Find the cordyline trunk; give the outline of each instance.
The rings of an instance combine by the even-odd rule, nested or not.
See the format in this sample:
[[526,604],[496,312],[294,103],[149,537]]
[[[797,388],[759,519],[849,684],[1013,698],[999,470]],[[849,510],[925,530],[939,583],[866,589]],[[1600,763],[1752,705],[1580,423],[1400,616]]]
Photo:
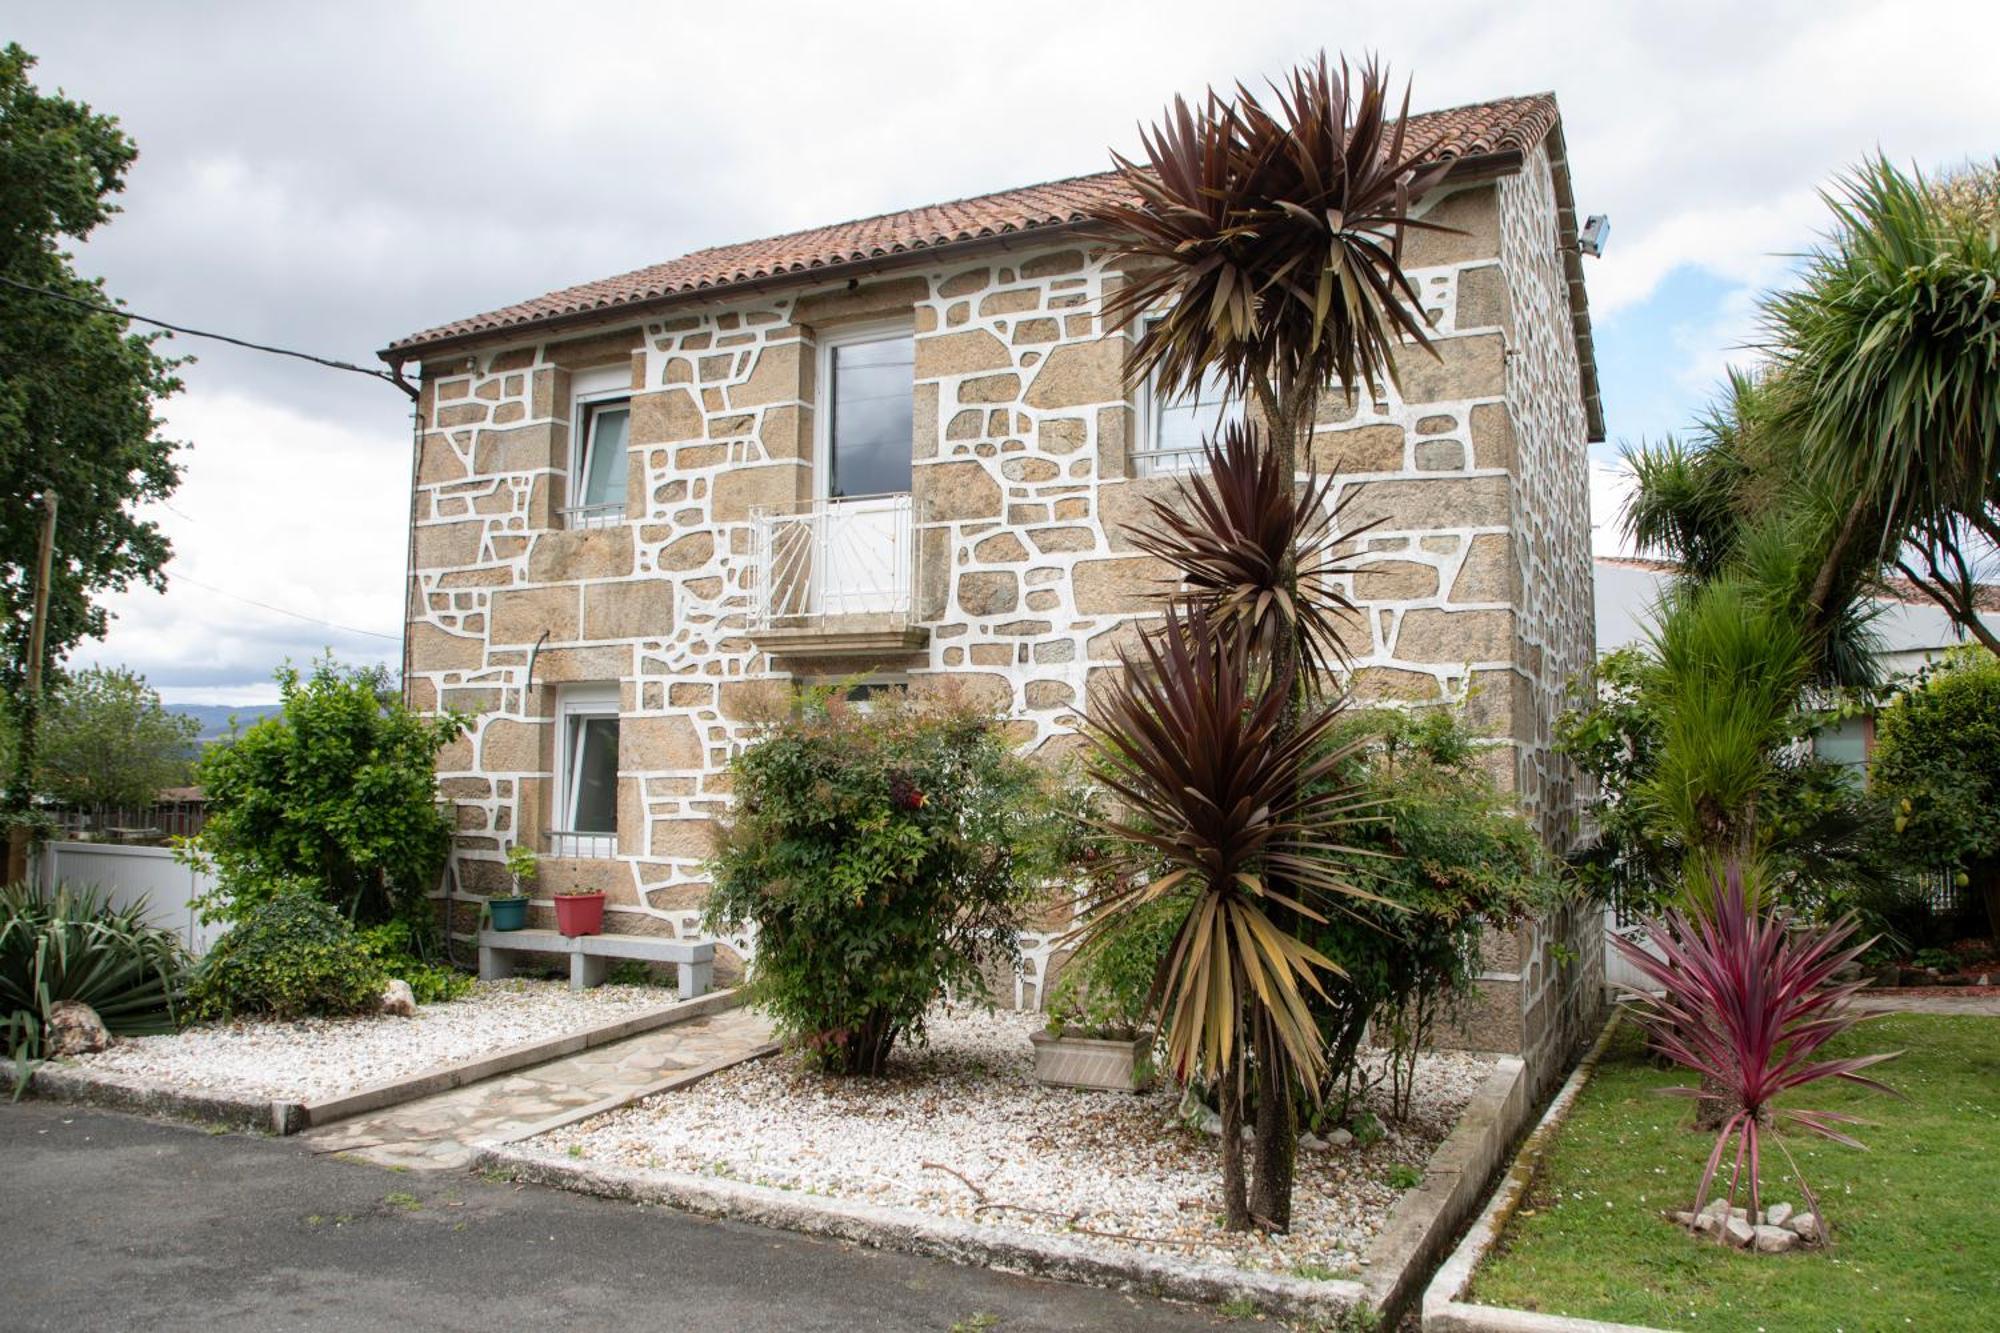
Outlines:
[[1242,1144],[1243,1088],[1239,1070],[1230,1070],[1218,1077],[1217,1090],[1221,1128],[1220,1138],[1222,1181],[1226,1230],[1247,1231],[1251,1226],[1251,1211],[1246,1192]]
[[[1293,1090],[1298,1070],[1268,1024],[1258,1024],[1255,1053],[1256,1089],[1254,1133],[1254,1187],[1249,1209],[1260,1225],[1278,1231],[1289,1231],[1296,1171],[1298,1130]],[[1313,395],[1287,382],[1275,390],[1268,384],[1257,385],[1260,407],[1268,419],[1267,447],[1282,451],[1290,475],[1297,476],[1301,462],[1301,449],[1314,412]],[[1296,727],[1303,695],[1309,683],[1295,673],[1291,682],[1292,700],[1278,741],[1287,740]],[[1284,662],[1297,660],[1296,646],[1287,631],[1272,647],[1272,661],[1268,665],[1275,678]],[[1270,916],[1279,929],[1295,933],[1299,923],[1285,910],[1273,905]],[[1291,590],[1296,596],[1296,573],[1293,569]]]

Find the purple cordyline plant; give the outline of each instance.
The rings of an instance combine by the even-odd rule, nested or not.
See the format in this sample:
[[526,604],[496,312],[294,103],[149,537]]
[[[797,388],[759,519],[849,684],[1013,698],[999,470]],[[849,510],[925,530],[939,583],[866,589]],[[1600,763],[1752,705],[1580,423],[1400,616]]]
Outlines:
[[1761,907],[1747,886],[1742,866],[1732,861],[1714,881],[1710,897],[1695,911],[1667,910],[1648,930],[1663,957],[1656,957],[1642,945],[1614,936],[1616,947],[1663,995],[1634,990],[1653,1049],[1703,1077],[1704,1087],[1669,1089],[1677,1095],[1723,1099],[1724,1119],[1698,1188],[1693,1211],[1701,1213],[1726,1152],[1734,1143],[1735,1157],[1727,1198],[1733,1208],[1747,1166],[1751,1216],[1761,1212],[1758,1177],[1767,1140],[1783,1153],[1811,1211],[1818,1215],[1818,1201],[1778,1131],[1786,1122],[1840,1144],[1866,1148],[1836,1125],[1867,1123],[1844,1113],[1776,1107],[1778,1096],[1832,1077],[1890,1093],[1895,1090],[1859,1072],[1901,1052],[1816,1060],[1818,1048],[1862,1019],[1846,1003],[1864,982],[1836,983],[1831,978],[1871,943],[1845,944],[1856,928],[1851,916],[1828,925],[1796,925],[1789,910]]

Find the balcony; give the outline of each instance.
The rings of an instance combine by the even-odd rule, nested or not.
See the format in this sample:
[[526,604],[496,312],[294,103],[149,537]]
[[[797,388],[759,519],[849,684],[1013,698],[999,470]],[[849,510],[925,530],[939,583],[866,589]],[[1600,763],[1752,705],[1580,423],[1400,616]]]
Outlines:
[[928,642],[928,632],[916,623],[915,607],[920,569],[920,546],[912,496],[901,494],[819,500],[753,510],[752,638],[770,653],[795,656],[834,656],[919,650]]

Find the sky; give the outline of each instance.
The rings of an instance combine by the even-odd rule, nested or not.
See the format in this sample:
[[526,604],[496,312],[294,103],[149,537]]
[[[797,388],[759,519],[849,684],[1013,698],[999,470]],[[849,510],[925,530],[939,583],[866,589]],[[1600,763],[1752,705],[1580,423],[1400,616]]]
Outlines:
[[[618,5],[614,4],[24,4],[0,2],[0,34],[38,55],[37,81],[119,117],[140,148],[118,218],[78,250],[78,265],[139,314],[374,365],[373,351],[415,329],[717,244],[1101,169],[1173,95],[1272,76],[1319,49],[1384,58],[1420,109],[1552,89],[1562,108],[1579,211],[1611,217],[1606,255],[1585,261],[1611,441],[1593,451],[1599,549],[1614,547],[1618,445],[1683,428],[1755,336],[1756,293],[1781,279],[1825,224],[1819,188],[1873,150],[1932,171],[2000,150],[2000,85],[1989,65],[2000,40],[2000,5],[1827,3],[1601,4],[1435,0],[1419,5],[1144,3]],[[149,508],[174,543],[168,591],[118,594],[107,639],[78,649],[70,665],[123,664],[145,674],[170,703],[252,704],[276,698],[273,668],[329,650],[352,663],[397,659],[410,459],[409,404],[387,383],[183,338],[185,392],[163,407],[187,473],[170,503]]]

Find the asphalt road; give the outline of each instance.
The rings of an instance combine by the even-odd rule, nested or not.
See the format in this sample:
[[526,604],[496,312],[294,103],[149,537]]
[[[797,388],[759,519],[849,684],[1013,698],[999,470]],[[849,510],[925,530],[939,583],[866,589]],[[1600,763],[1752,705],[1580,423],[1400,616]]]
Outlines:
[[1212,1313],[1108,1292],[1034,1280],[451,1172],[407,1173],[312,1154],[301,1142],[225,1134],[33,1101],[0,1107],[0,1329],[100,1329],[465,1329],[927,1330],[1213,1330],[1225,1322]]

